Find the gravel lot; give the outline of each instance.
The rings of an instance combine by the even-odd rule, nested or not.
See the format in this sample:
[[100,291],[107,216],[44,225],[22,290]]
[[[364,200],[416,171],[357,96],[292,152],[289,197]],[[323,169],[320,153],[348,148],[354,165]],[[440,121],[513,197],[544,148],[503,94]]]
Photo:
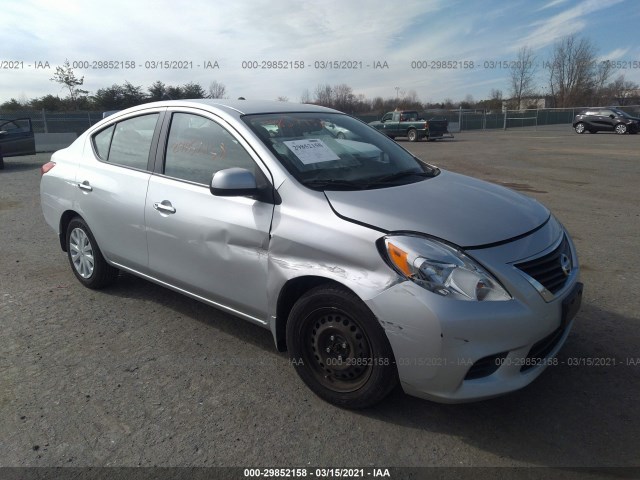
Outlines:
[[[76,281],[54,234],[44,222],[39,205],[39,167],[50,155],[5,159],[6,167],[0,176],[0,466],[345,466],[569,466],[640,466],[640,421],[637,401],[640,397],[640,277],[637,252],[640,229],[640,135],[575,135],[569,126],[551,128],[461,133],[452,140],[402,144],[423,158],[444,168],[503,184],[539,199],[568,227],[579,249],[585,286],[584,304],[559,360],[565,363],[548,369],[536,382],[520,392],[480,403],[448,406],[412,398],[396,390],[387,401],[373,409],[357,412],[342,410],[317,399],[300,381],[284,355],[276,352],[269,332],[146,281],[124,274],[112,288],[98,292],[85,289]],[[608,365],[587,365],[594,360]]]

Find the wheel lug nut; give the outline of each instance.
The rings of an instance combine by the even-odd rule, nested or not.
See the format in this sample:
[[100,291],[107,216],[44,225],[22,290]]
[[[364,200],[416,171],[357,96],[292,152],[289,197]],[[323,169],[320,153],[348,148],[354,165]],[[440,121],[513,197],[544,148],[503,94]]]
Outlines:
[[347,345],[346,343],[343,343],[342,346],[343,349],[346,349]]
[[334,341],[335,340],[335,336],[333,335],[331,335],[330,338],[331,341]]
[[330,353],[331,350],[330,347],[327,347],[326,350],[327,353]]

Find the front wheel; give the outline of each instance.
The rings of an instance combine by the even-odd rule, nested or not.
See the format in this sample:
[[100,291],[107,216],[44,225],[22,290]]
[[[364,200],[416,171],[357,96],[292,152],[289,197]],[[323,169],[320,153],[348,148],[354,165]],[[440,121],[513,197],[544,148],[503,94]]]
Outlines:
[[100,289],[112,283],[116,278],[118,274],[118,270],[108,264],[104,259],[93,235],[91,231],[84,221],[79,217],[72,219],[67,228],[66,237],[66,243],[68,258],[75,275],[82,284],[87,287],[93,289]]
[[410,129],[407,134],[408,140],[411,142],[416,142],[418,139],[418,135],[416,130],[414,129]]
[[575,125],[575,132],[579,134],[582,134],[586,131],[585,124],[581,122]]
[[326,401],[342,407],[358,409],[369,407],[379,402],[390,393],[397,383],[397,373],[394,357],[384,330],[368,307],[352,292],[338,287],[320,286],[304,294],[295,304],[288,318],[286,336],[290,359],[300,377],[309,388]]
[[615,132],[618,134],[626,134],[627,132],[627,126],[624,124],[617,124],[615,128]]

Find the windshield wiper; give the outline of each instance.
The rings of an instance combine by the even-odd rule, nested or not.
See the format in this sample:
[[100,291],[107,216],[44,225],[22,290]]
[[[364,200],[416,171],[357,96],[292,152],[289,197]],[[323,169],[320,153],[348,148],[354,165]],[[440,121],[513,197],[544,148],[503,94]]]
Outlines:
[[436,175],[436,172],[429,172],[409,170],[406,170],[368,179],[367,180],[368,184],[371,185],[382,184],[391,182],[407,177],[411,176],[428,177],[432,177]]
[[369,184],[369,182],[364,183],[360,181],[354,181],[339,179],[313,179],[315,180],[303,181],[304,185],[312,188],[343,189],[358,189],[356,190],[365,189]]

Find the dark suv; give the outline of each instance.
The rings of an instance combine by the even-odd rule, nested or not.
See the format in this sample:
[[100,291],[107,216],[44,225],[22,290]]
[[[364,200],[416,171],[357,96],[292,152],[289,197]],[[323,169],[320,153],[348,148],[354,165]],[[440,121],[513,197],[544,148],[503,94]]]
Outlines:
[[614,131],[618,134],[630,133],[635,134],[640,130],[640,118],[634,117],[623,111],[615,108],[592,108],[582,112],[575,116],[573,124],[576,133],[581,134],[586,132],[595,133],[598,131]]
[[35,155],[35,143],[32,123],[30,118],[22,118],[14,120],[0,119],[0,169],[4,169],[4,164],[3,157],[14,156],[31,155]]

